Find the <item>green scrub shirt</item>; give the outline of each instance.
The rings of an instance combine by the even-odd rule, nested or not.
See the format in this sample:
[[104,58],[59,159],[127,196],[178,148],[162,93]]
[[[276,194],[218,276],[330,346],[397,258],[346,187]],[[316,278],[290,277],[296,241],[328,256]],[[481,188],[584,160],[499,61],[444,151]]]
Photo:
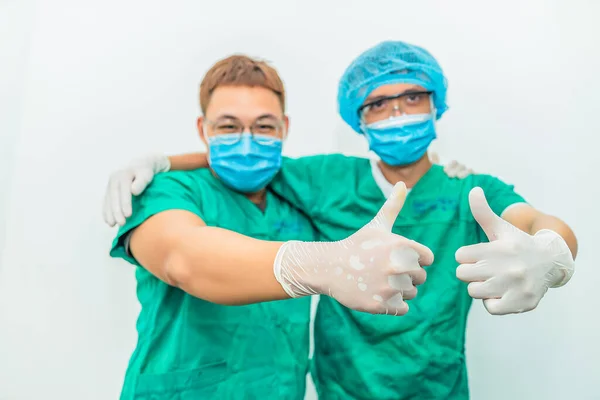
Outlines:
[[[435,256],[435,263],[426,269],[428,273],[427,281],[419,287],[417,297],[409,302],[410,310],[406,316],[372,315],[351,310],[329,297],[321,296],[315,323],[315,351],[311,367],[320,400],[374,399],[381,400],[441,400],[445,399],[458,400],[469,398],[464,348],[467,316],[472,300],[467,291],[467,285],[456,278],[455,251],[463,246],[488,240],[470,213],[468,191],[477,186],[482,187],[494,212],[500,214],[511,204],[525,202],[510,186],[489,175],[473,175],[463,179],[449,178],[440,166],[434,165],[412,189],[392,231],[430,247]],[[285,159],[281,172],[272,183],[272,189],[308,215],[324,240],[331,241],[343,239],[361,228],[373,218],[385,201],[384,195],[374,179],[369,159],[334,155]]]
[[276,301],[244,306],[223,306],[196,298],[156,278],[129,256],[124,247],[124,241],[130,231],[155,214],[168,210],[186,210],[200,216],[207,225],[226,229],[259,239],[279,241],[296,240],[315,241],[314,229],[306,218],[287,203],[272,193],[267,193],[266,210],[262,211],[244,196],[225,187],[208,169],[159,174],[141,196],[134,197],[133,214],[119,231],[112,248],[111,256],[123,258],[136,266],[137,296],[141,305],[141,311],[137,322],[138,342],[127,369],[121,399],[153,400],[246,399],[300,400],[304,398],[306,374],[308,370],[310,298]]

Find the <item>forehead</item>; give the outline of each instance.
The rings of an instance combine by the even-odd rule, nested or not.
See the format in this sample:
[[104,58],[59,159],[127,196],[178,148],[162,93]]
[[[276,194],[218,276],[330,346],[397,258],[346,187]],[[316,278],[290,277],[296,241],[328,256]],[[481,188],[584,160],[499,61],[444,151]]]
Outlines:
[[399,83],[395,84],[382,85],[374,90],[368,95],[367,100],[372,99],[378,97],[391,96],[403,93],[409,91],[426,91],[423,87],[415,84],[405,83]]
[[279,117],[283,116],[282,108],[278,96],[271,90],[261,87],[239,86],[219,86],[213,91],[208,105],[206,111],[206,117],[213,120],[219,118],[224,115],[231,115],[236,117],[243,121],[248,120],[253,120],[262,115],[269,114]]

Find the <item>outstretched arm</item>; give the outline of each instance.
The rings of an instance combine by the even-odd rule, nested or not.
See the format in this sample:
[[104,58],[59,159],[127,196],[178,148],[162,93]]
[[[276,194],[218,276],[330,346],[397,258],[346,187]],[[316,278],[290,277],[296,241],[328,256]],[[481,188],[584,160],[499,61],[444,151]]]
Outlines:
[[516,204],[508,209],[500,216],[505,220],[514,226],[531,235],[534,235],[543,230],[549,230],[554,232],[562,238],[568,246],[574,260],[578,250],[578,244],[574,233],[570,227],[564,222],[558,218],[544,213],[526,204]]
[[[206,153],[187,153],[189,154],[184,154],[168,156],[168,160],[170,165],[170,170],[192,170],[202,168],[208,168],[209,165]],[[444,170],[447,175],[453,178],[456,177],[461,179],[473,174],[473,170],[455,160],[451,160],[448,164],[444,165]],[[435,164],[440,164],[440,159],[438,154],[432,152],[430,155],[431,162]]]
[[168,157],[170,164],[170,170],[192,170],[202,168],[207,168],[209,166],[206,153],[190,153],[186,154],[174,155]]
[[130,242],[130,250],[133,257],[150,272],[158,278],[169,284],[179,288],[192,295],[218,304],[237,305],[289,298],[285,291],[275,278],[273,271],[273,262],[282,243],[257,240],[224,229],[206,226],[203,220],[189,211],[179,210],[170,210],[155,215],[147,220],[133,231]]
[[[111,174],[105,196],[103,211],[104,220],[111,227],[117,225],[123,226],[132,213],[132,196],[140,195],[152,181],[156,174],[167,171],[190,170],[209,167],[207,154],[198,152],[170,156],[156,155],[147,156],[133,161],[130,165]],[[474,172],[470,169],[454,160],[443,167],[445,172],[448,176],[462,179]],[[434,163],[440,162],[437,154],[432,153],[431,158]]]
[[[123,228],[112,255],[122,257],[138,263],[159,279],[192,295],[218,304],[238,305],[319,294],[329,295],[352,309],[373,313],[405,314],[409,309],[405,301],[417,295],[416,286],[425,281],[426,273],[421,267],[433,263],[433,255],[427,247],[390,232],[393,224],[405,201],[406,187],[398,184],[394,193],[371,222],[350,237],[338,242],[312,242],[290,241],[284,243],[258,240],[219,228],[206,226],[203,220],[193,212],[180,208],[157,212],[152,215],[151,200],[147,200],[131,219],[137,222],[150,215],[137,226]],[[123,240],[131,231],[130,256],[125,256]],[[159,197],[173,196],[173,190],[166,188]],[[405,258],[392,257],[401,251]],[[176,207],[187,206],[182,199]],[[365,246],[365,242],[378,244],[375,246]],[[356,280],[348,280],[347,275],[355,276]],[[365,283],[357,285],[357,281]]]

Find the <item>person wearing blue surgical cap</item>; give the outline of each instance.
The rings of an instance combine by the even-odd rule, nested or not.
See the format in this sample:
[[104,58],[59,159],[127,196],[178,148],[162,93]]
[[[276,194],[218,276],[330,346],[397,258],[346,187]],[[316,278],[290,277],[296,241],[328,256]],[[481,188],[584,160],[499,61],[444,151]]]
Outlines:
[[424,155],[432,141],[436,138],[435,121],[441,117],[448,108],[446,102],[447,82],[439,65],[429,52],[419,47],[401,42],[386,41],[366,51],[347,68],[339,83],[338,92],[338,104],[341,117],[351,127],[360,134],[365,134],[371,150],[380,157],[382,161],[391,166],[406,165],[414,163]]
[[[361,228],[383,204],[397,182],[403,181],[410,191],[392,231],[426,245],[434,252],[435,262],[427,270],[428,278],[414,299],[409,301],[410,309],[404,317],[366,314],[348,309],[331,297],[321,296],[315,320],[315,348],[311,371],[320,399],[437,400],[445,399],[460,400],[469,398],[464,348],[467,317],[473,299],[482,299],[489,313],[495,315],[526,312],[535,309],[549,288],[560,287],[569,281],[574,271],[577,241],[571,229],[559,219],[543,213],[530,206],[511,186],[490,175],[472,174],[463,179],[451,178],[430,161],[427,151],[436,134],[436,122],[448,109],[446,98],[448,84],[441,67],[432,55],[421,47],[398,41],[385,41],[369,49],[356,58],[343,74],[338,87],[339,112],[344,121],[358,133],[364,135],[377,160],[335,154],[287,159],[269,188],[306,214],[317,229],[321,240],[340,240]],[[207,167],[204,154],[188,155],[188,167]],[[137,174],[130,171],[128,181],[119,186],[128,186]]]

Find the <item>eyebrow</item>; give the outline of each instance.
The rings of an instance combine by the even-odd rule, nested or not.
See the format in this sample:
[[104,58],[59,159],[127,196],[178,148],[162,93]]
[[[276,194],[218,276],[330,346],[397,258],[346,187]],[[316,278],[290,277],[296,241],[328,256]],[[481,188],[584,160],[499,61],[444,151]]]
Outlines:
[[262,115],[257,118],[256,119],[256,120],[268,118],[276,119],[280,119],[278,117],[272,114],[268,113]]
[[[237,120],[237,121],[241,120],[237,117],[233,115],[227,114],[223,114],[225,115],[219,115],[215,120],[228,119]],[[275,115],[268,113],[267,114],[263,114],[259,116],[255,119],[255,121],[257,120],[269,118],[274,119],[279,119]]]
[[[421,93],[426,92],[426,90],[415,86],[416,87],[409,88],[402,92],[391,96],[395,96],[413,93]],[[390,95],[380,95],[376,96],[370,96],[366,98],[363,104],[367,104],[368,103],[377,101],[386,98],[390,97]]]

